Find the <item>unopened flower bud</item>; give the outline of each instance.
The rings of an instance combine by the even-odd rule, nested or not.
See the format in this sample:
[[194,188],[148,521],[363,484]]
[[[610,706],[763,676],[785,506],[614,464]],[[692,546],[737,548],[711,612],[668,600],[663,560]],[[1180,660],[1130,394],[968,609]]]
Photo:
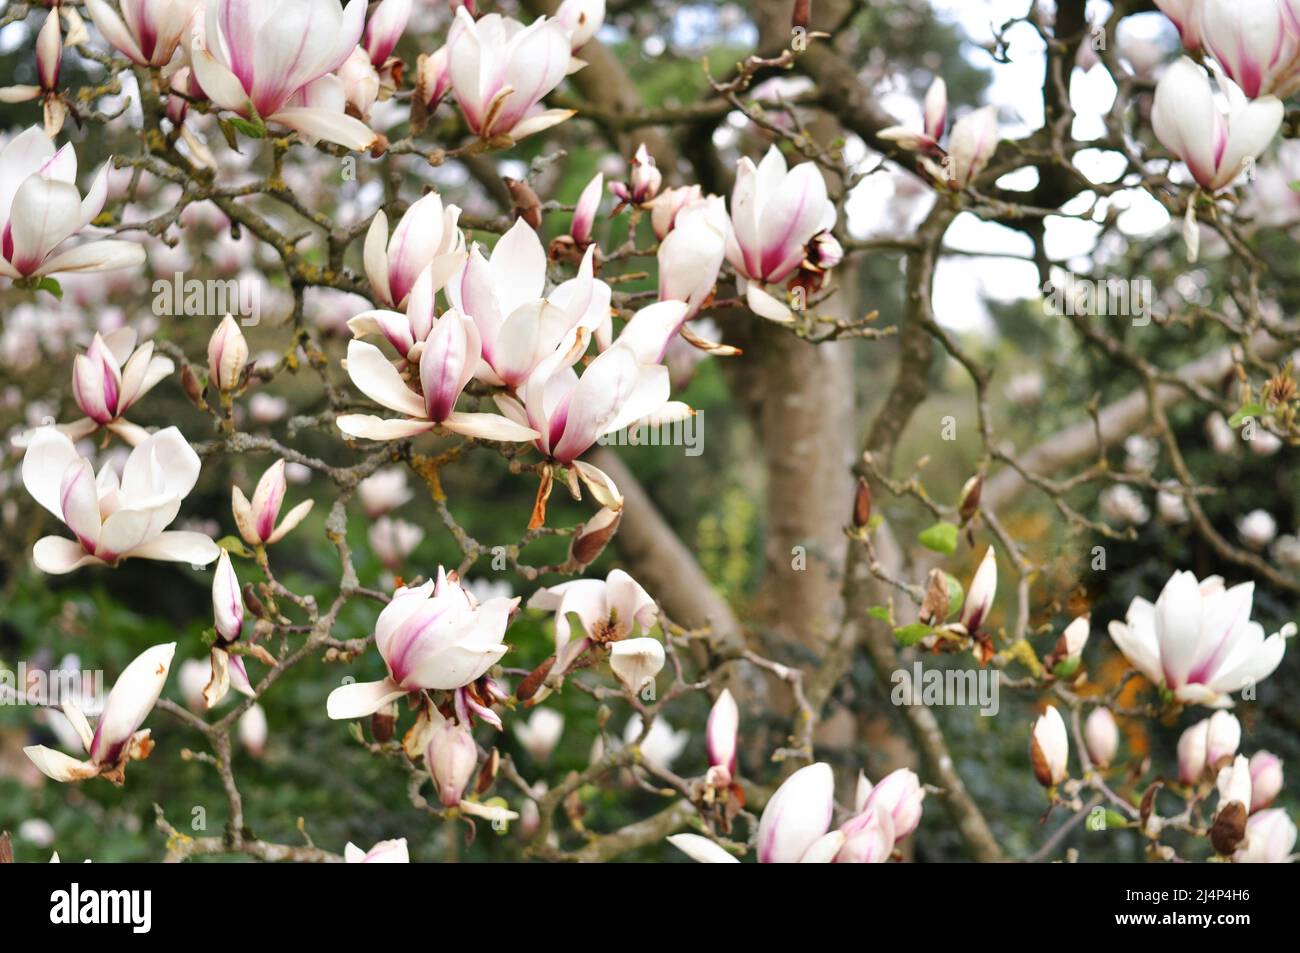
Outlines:
[[595,560],[605,548],[616,533],[621,519],[621,510],[613,510],[605,506],[590,520],[578,528],[573,537],[570,549],[570,560],[580,566],[586,566]]

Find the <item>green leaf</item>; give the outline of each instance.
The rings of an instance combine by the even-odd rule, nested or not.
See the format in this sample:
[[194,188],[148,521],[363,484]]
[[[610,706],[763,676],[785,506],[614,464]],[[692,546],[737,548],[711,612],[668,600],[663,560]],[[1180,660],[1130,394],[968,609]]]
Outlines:
[[894,630],[895,637],[901,646],[911,646],[932,633],[934,628],[924,623],[916,622]]
[[892,622],[892,613],[890,607],[886,606],[874,606],[867,609],[867,614],[873,618],[886,622]]
[[919,534],[918,542],[927,548],[945,555],[951,555],[956,552],[959,532],[959,528],[955,525],[944,521],[933,525]]
[[40,280],[36,286],[37,290],[43,290],[49,293],[58,300],[62,301],[63,293],[61,286],[57,280],[49,276],[45,276]]
[[1053,674],[1058,678],[1066,679],[1071,677],[1080,669],[1081,660],[1077,658],[1073,659],[1065,659],[1057,663],[1053,669]]
[[1229,420],[1229,425],[1235,428],[1241,426],[1246,418],[1259,416],[1263,414],[1265,410],[1264,405],[1257,403],[1251,403],[1244,406],[1235,413]]
[[253,556],[252,551],[250,551],[239,537],[232,535],[228,535],[218,541],[218,546],[233,555],[248,558]]

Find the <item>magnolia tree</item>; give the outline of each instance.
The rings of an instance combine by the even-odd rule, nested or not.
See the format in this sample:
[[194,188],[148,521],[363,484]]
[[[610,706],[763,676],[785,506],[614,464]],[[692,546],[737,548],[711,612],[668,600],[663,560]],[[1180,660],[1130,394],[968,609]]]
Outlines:
[[[173,636],[121,657],[112,626],[84,634],[73,667],[109,671],[112,690],[44,700],[30,675],[6,686],[24,717],[25,757],[0,767],[29,786],[154,784],[156,833],[136,832],[156,857],[378,862],[450,856],[458,842],[491,832],[496,856],[594,862],[634,855],[714,862],[885,862],[940,855],[995,860],[1074,858],[1123,837],[1156,860],[1293,861],[1296,846],[1281,760],[1253,739],[1271,716],[1261,684],[1285,665],[1300,546],[1267,508],[1223,512],[1234,454],[1282,473],[1300,441],[1292,355],[1300,340],[1275,263],[1295,214],[1282,101],[1300,86],[1300,4],[1287,0],[1022,4],[983,40],[940,57],[910,48],[909,29],[939,30],[927,5],[760,0],[746,8],[538,0],[496,4],[423,0],[54,0],[3,6],[0,36],[20,38],[0,158],[4,360],[13,476],[5,485],[7,614],[23,627],[22,600],[53,591],[66,621],[82,591],[127,599],[116,579],[148,580],[136,611],[164,616]],[[727,518],[763,533],[754,590],[736,585],[672,518],[685,482],[672,466],[644,484],[632,465],[646,435],[695,433],[703,417],[682,392],[705,375],[726,387],[755,440],[699,448],[715,468],[742,458],[748,508]],[[311,735],[373,760],[410,802],[385,828],[321,843],[306,812],[295,836],[264,836],[284,819],[247,788],[281,750],[313,751]],[[979,257],[1038,277],[1030,320],[1064,357],[1026,370],[961,320],[977,307],[936,280]],[[1018,748],[1028,842],[964,776],[947,733],[967,691],[965,718]],[[210,830],[147,776],[192,769],[222,798]],[[1038,115],[966,92],[974,62],[1029,89]],[[1062,406],[1036,433],[1016,428],[1048,390]],[[563,735],[595,739],[568,767],[547,768]],[[666,95],[646,63],[673,62],[683,89]],[[1016,238],[1015,251],[962,243],[991,230]],[[293,738],[269,728],[267,708],[296,712]],[[1091,370],[1058,383],[1044,371],[1076,358]],[[1133,584],[1106,559],[1160,567]],[[1063,252],[1053,237],[1072,226],[1088,248]]]

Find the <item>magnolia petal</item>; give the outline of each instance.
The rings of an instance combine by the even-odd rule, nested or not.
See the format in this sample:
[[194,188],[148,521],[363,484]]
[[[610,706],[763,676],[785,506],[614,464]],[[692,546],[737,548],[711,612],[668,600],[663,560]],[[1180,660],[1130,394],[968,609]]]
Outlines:
[[700,835],[686,833],[672,835],[667,838],[668,842],[699,863],[739,863],[738,859],[713,841]]
[[37,541],[33,548],[32,556],[34,565],[43,572],[54,575],[65,574],[86,565],[101,564],[103,561],[88,553],[75,541],[56,536],[46,536]]
[[186,563],[196,566],[204,566],[217,559],[221,551],[220,547],[209,537],[202,533],[190,531],[170,530],[161,533],[152,539],[123,555],[130,557]]
[[102,240],[83,244],[46,260],[39,270],[43,274],[115,270],[143,266],[147,258],[144,248],[132,241],[118,240]]
[[537,431],[496,414],[463,412],[454,411],[441,423],[444,428],[462,435],[479,439],[507,442],[526,442],[538,439],[540,435]]
[[268,543],[276,543],[301,522],[311,510],[314,504],[314,500],[306,500],[293,507],[283,518],[280,523],[267,540]]
[[327,698],[327,716],[335,721],[362,717],[372,714],[389,703],[407,694],[406,690],[402,688],[390,679],[386,679],[379,681],[347,684],[333,690]]
[[385,419],[374,415],[358,414],[347,414],[336,417],[336,424],[340,430],[352,437],[381,441],[390,441],[410,437],[433,430],[436,425],[429,420],[397,419]]
[[378,135],[363,122],[345,113],[318,107],[296,107],[282,109],[268,119],[289,127],[314,140],[322,140],[338,144],[354,151],[363,152],[369,150],[376,142]]
[[407,385],[398,372],[378,348],[363,341],[354,339],[348,343],[347,356],[347,371],[352,381],[361,392],[384,407],[417,419],[424,419],[426,412],[424,400]]
[[41,746],[28,746],[22,750],[43,774],[52,779],[61,782],[74,782],[94,777],[99,774],[99,766],[88,760],[78,760],[56,750]]

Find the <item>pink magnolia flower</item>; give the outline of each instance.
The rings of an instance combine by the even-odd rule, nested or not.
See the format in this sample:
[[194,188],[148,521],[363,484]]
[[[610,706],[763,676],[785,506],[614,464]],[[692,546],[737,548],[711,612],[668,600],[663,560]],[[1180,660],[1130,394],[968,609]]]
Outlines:
[[893,838],[888,849],[892,850],[893,843],[910,835],[918,827],[922,814],[922,805],[925,795],[925,790],[915,772],[905,768],[896,770],[887,775],[867,793],[865,800],[857,807],[858,815],[867,814],[874,808],[889,816]]
[[558,20],[540,17],[530,26],[493,12],[476,21],[464,7],[458,9],[447,40],[448,62],[453,92],[471,130],[485,140],[507,135],[517,141],[571,118],[575,111],[559,109],[538,110],[536,105],[564,79],[570,67],[570,34]]
[[1206,72],[1184,56],[1170,66],[1157,84],[1151,112],[1152,129],[1159,140],[1167,149],[1185,162],[1198,185],[1212,193],[1231,185],[1245,168],[1266,148],[1277,132],[1283,117],[1283,107],[1280,100],[1272,96],[1262,96],[1251,102],[1232,79],[1220,77],[1220,87],[1227,101],[1226,113],[1217,104]]
[[454,308],[472,319],[482,346],[475,376],[486,383],[518,389],[545,360],[562,349],[569,366],[583,354],[592,335],[603,348],[608,345],[612,331],[609,284],[594,278],[595,246],[589,246],[575,277],[546,292],[547,254],[535,231],[521,218],[499,240],[487,259],[475,245],[464,265],[447,286],[446,295]]
[[229,646],[240,638],[244,622],[244,605],[239,583],[227,551],[222,548],[213,580],[212,593],[214,624],[217,640],[210,653],[210,677],[201,693],[206,709],[214,708],[226,695],[231,687],[250,697],[255,696],[242,656],[229,652]]
[[673,420],[692,413],[684,404],[668,402],[670,385],[667,368],[657,362],[669,338],[684,319],[685,305],[679,302],[660,302],[634,315],[617,342],[597,356],[579,376],[572,368],[580,353],[574,348],[557,350],[537,366],[515,398],[501,393],[493,396],[505,417],[539,434],[533,445],[552,462],[572,468],[602,506],[619,509],[623,499],[610,478],[595,466],[577,459],[603,436],[645,421]]
[[451,76],[448,59],[447,47],[443,46],[431,54],[420,54],[417,60],[417,70],[415,94],[416,99],[423,103],[426,110],[432,112],[451,89]]
[[594,37],[603,24],[606,13],[605,0],[564,0],[556,10],[555,17],[569,34],[571,49],[575,53]]
[[357,488],[364,512],[369,519],[375,519],[410,501],[413,496],[413,492],[408,485],[406,471],[398,468],[389,468],[375,473],[361,481]]
[[66,248],[66,242],[87,227],[102,210],[107,196],[107,162],[96,174],[84,199],[76,187],[77,161],[70,144],[57,149],[39,127],[31,127],[11,139],[0,151],[0,278],[33,278],[62,272],[103,271],[144,265],[146,255],[141,245],[121,240],[97,240]]
[[109,463],[104,465],[97,478],[89,461],[80,456],[69,438],[54,427],[42,427],[35,433],[27,448],[22,467],[24,483],[32,497],[74,531],[76,541],[52,535],[36,541],[32,561],[45,573],[62,574],[87,565],[115,565],[126,558],[142,558],[205,565],[217,558],[220,548],[208,537],[198,532],[165,530],[178,514],[181,501],[195,485],[201,467],[198,456],[174,426],[151,435],[130,452],[120,481]]
[[287,488],[287,480],[285,475],[286,461],[281,458],[264,472],[255,489],[251,504],[238,485],[232,486],[232,511],[241,536],[247,545],[269,545],[279,541],[305,518],[312,508],[314,501],[306,500],[293,507],[281,521],[279,516]]
[[121,16],[104,0],[86,0],[86,6],[92,20],[105,39],[137,65],[161,67],[169,63],[202,5],[203,0],[120,0]]
[[381,89],[381,76],[372,65],[368,56],[363,48],[357,46],[339,68],[336,74],[342,89],[346,105],[364,122],[369,122],[371,108],[380,97]]
[[378,842],[369,851],[365,851],[350,842],[346,845],[344,855],[346,863],[410,863],[406,838]]
[[93,733],[84,714],[73,702],[65,702],[63,711],[79,736],[89,757],[78,760],[59,751],[42,746],[28,746],[23,751],[45,775],[56,781],[67,782],[102,776],[118,785],[123,784],[125,764],[129,761],[147,758],[153,746],[149,730],[139,731],[140,726],[156,704],[166,680],[175,649],[175,643],[166,643],[145,650],[124,669],[105,702]]
[[389,238],[387,217],[382,208],[377,212],[367,233],[364,250],[364,267],[373,292],[379,302],[389,309],[403,309],[423,272],[428,268],[433,293],[441,289],[465,260],[464,238],[457,224],[462,209],[452,203],[444,207],[439,193],[431,192],[408,207]]
[[1201,47],[1200,21],[1201,7],[1205,0],[1155,0],[1156,5],[1173,23],[1177,29],[1184,49],[1190,52],[1194,52]]
[[472,779],[477,768],[478,750],[471,733],[466,727],[447,719],[433,728],[425,753],[426,764],[444,807],[460,807],[465,789]]
[[816,763],[800,769],[786,779],[769,800],[761,816],[757,836],[758,859],[760,863],[799,863],[808,852],[827,832],[832,820],[834,807],[834,780],[830,765],[823,763]]
[[376,69],[382,68],[387,61],[406,28],[412,11],[413,0],[382,0],[375,9],[365,29],[363,45],[370,61]]
[[419,526],[386,516],[382,516],[371,523],[367,536],[372,550],[386,568],[393,572],[397,572],[406,560],[424,538],[424,531]]
[[575,206],[570,231],[570,235],[579,248],[584,248],[592,241],[592,229],[598,212],[603,190],[603,173],[597,173],[584,188]]
[[721,769],[725,774],[725,783],[730,783],[731,778],[735,775],[737,763],[737,743],[739,724],[739,710],[734,698],[728,689],[724,689],[718,696],[711,709],[706,725],[706,739],[709,762],[711,769]]
[[240,327],[231,314],[227,314],[210,337],[207,350],[210,382],[219,390],[225,392],[232,391],[238,386],[249,360],[249,347]]
[[0,88],[0,103],[20,103],[43,98],[44,130],[47,136],[55,137],[62,129],[68,108],[58,92],[58,84],[63,48],[59,9],[49,11],[36,39],[36,63],[39,85],[19,85]]
[[674,226],[660,244],[657,254],[659,269],[659,297],[663,300],[677,300],[687,303],[687,318],[695,316],[712,294],[726,253],[730,225],[723,200],[717,196],[709,196],[686,205],[676,213]]
[[1103,706],[1098,706],[1089,715],[1084,724],[1084,740],[1089,756],[1096,765],[1103,768],[1109,766],[1117,754],[1120,740],[1118,726],[1111,711]]
[[828,200],[824,178],[815,163],[805,162],[789,170],[779,148],[772,146],[757,167],[747,156],[740,160],[731,199],[731,228],[728,234],[726,257],[738,274],[739,289],[746,294],[749,306],[758,315],[779,321],[793,320],[789,307],[761,287],[766,284],[780,284],[793,274],[805,258],[807,244],[816,234],[833,226],[836,217],[835,206]]
[[1252,799],[1249,807],[1252,813],[1269,807],[1279,794],[1283,786],[1283,762],[1275,755],[1267,751],[1261,750],[1252,755],[1249,761],[1252,785]]
[[333,73],[341,67],[358,44],[364,27],[366,0],[350,0],[345,10],[337,0],[207,0],[203,42],[190,50],[194,76],[211,102],[244,118],[279,124],[298,131],[309,141],[326,140],[360,152],[370,148],[378,137],[365,123],[344,113],[345,95],[341,81]]
[[648,204],[651,214],[652,229],[659,240],[663,241],[673,228],[679,211],[704,197],[700,185],[690,185],[663,190]]
[[1293,622],[1266,639],[1262,625],[1250,620],[1254,583],[1244,583],[1227,589],[1217,575],[1199,582],[1191,572],[1174,572],[1154,605],[1141,597],[1133,599],[1124,622],[1112,621],[1108,629],[1112,639],[1134,667],[1156,685],[1186,704],[1231,707],[1230,694],[1268,677],[1282,660],[1286,638],[1296,630]]
[[538,764],[547,762],[562,737],[565,721],[564,716],[552,708],[539,707],[534,709],[528,720],[514,723],[514,732],[520,743]]
[[345,414],[337,417],[337,426],[349,436],[377,440],[399,440],[439,428],[479,439],[520,442],[537,439],[539,431],[496,414],[455,411],[455,403],[473,376],[482,352],[477,329],[471,320],[454,310],[444,313],[434,325],[419,355],[418,378],[421,392],[414,391],[377,347],[355,339],[348,344],[347,371],[354,385],[374,402],[406,416],[398,419],[386,419],[367,414]]
[[154,344],[148,341],[136,348],[137,333],[127,326],[105,335],[96,334],[85,354],[80,354],[74,359],[73,394],[78,406],[86,416],[59,428],[75,440],[87,436],[102,426],[116,434],[134,447],[148,437],[148,431],[124,419],[124,414],[146,393],[173,372],[174,364],[170,358],[154,355]]
[[1250,816],[1246,824],[1245,838],[1240,848],[1232,856],[1234,863],[1284,863],[1291,862],[1297,839],[1297,827],[1284,808],[1274,808],[1256,813]]
[[[527,602],[529,608],[554,611],[556,659],[552,672],[561,675],[593,644],[616,644],[650,630],[658,622],[657,604],[632,577],[621,569],[614,569],[605,580],[579,579],[538,590]],[[582,627],[581,633],[573,633],[570,620],[570,615],[576,615]]]
[[945,82],[941,77],[934,80],[928,90],[923,105],[922,127],[920,131],[904,126],[890,126],[880,131],[879,138],[898,143],[901,147],[910,151],[941,156],[943,151],[940,144],[944,137],[947,115],[947,91]]
[[1201,0],[1199,29],[1201,42],[1246,96],[1252,99],[1270,94],[1283,99],[1300,89],[1300,41],[1290,3],[1286,0]]
[[625,205],[644,206],[651,202],[658,192],[662,181],[662,175],[644,143],[638,146],[632,159],[628,182],[615,182],[610,184],[610,190],[620,201],[620,209]]
[[426,690],[453,690],[470,684],[486,673],[508,650],[502,639],[518,598],[495,597],[480,604],[453,574],[448,575],[440,566],[437,579],[415,588],[401,587],[380,614],[376,624],[375,644],[390,673],[385,679],[375,682],[347,684],[332,691],[327,701],[327,713],[331,719],[350,719],[369,715],[406,694]]

